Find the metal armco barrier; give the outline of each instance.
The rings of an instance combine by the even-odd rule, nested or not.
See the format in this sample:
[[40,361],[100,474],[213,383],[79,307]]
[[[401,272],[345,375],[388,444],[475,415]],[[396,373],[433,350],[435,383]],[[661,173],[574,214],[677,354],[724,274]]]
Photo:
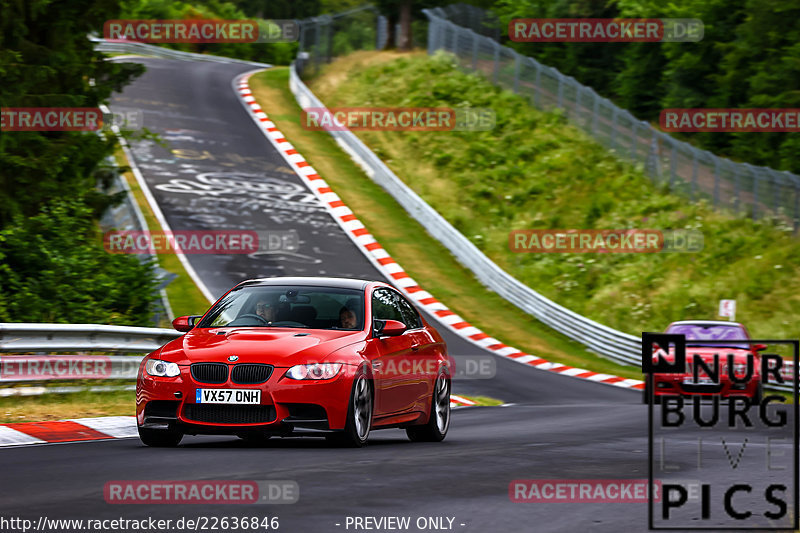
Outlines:
[[[84,324],[10,323],[0,323],[0,352],[15,354],[0,356],[0,383],[13,383],[80,380],[128,380],[136,378],[142,355],[38,355],[43,353],[72,352],[102,352],[144,354],[151,352],[183,334],[172,329]],[[0,396],[9,396],[21,391],[24,395],[37,395],[49,392],[78,392],[86,388],[76,387],[26,387],[22,389],[0,389]],[[88,387],[102,391],[104,387]]]
[[[501,269],[400,179],[350,130],[328,132],[374,182],[378,184],[389,194],[436,239],[441,243],[488,288],[550,327],[585,346],[591,351],[620,363],[637,366],[641,365],[641,338],[608,327],[576,313],[550,300],[519,281]],[[301,80],[293,64],[290,71],[290,88],[302,109],[326,107]],[[776,387],[790,391],[791,387]]]
[[90,36],[89,40],[95,43],[95,50],[106,53],[132,54],[155,57],[165,59],[170,59],[224,63],[235,63],[257,67],[270,68],[271,64],[249,61],[225,57],[179,51],[148,44],[136,42],[112,41]]
[[89,352],[96,351],[124,353],[149,353],[182,334],[172,329],[84,324],[9,323],[0,323],[0,352],[28,353],[35,352]]

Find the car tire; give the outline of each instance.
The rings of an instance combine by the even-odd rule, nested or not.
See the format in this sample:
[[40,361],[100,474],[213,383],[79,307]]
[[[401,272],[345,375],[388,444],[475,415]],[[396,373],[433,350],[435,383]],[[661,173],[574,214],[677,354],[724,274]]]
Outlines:
[[152,429],[139,427],[138,431],[141,442],[147,446],[154,447],[175,447],[179,444],[183,437],[183,433],[179,431],[170,429],[163,430],[161,429]]
[[431,409],[428,421],[423,425],[407,427],[406,432],[410,440],[416,442],[441,442],[445,438],[449,428],[450,418],[450,391],[451,383],[445,374],[441,374],[437,377],[431,397]]
[[354,379],[348,406],[347,417],[344,430],[326,435],[326,439],[333,444],[343,447],[359,448],[367,444],[372,422],[374,400],[372,380],[361,370]]

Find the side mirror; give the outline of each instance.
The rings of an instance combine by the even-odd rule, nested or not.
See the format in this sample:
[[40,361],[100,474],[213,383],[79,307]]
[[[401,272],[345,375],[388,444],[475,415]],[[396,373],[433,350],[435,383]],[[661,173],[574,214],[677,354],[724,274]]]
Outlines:
[[752,347],[753,350],[759,352],[767,349],[768,347],[768,345],[764,344],[753,344]]
[[379,328],[381,329],[376,329],[376,333],[380,336],[398,336],[402,334],[408,328],[405,324],[399,321],[393,320],[382,320],[378,321],[383,325]]
[[174,329],[180,332],[187,332],[193,329],[196,319],[201,317],[201,315],[189,315],[187,316],[181,316],[174,319],[172,323]]

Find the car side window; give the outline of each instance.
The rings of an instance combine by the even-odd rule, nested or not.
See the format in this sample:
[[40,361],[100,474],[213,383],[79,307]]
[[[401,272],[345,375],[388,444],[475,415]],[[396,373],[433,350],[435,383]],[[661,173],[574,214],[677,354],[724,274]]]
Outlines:
[[373,318],[384,320],[396,320],[405,323],[403,314],[395,296],[392,292],[386,289],[378,289],[373,292],[372,300],[373,314]]
[[404,298],[400,295],[395,293],[402,314],[404,318],[403,322],[407,325],[409,329],[416,329],[422,327],[422,321],[416,309]]

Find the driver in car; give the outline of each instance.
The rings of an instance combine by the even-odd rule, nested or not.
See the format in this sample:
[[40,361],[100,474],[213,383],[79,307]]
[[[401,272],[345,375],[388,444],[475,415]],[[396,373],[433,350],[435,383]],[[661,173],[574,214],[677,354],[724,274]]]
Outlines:
[[275,307],[268,302],[263,301],[259,301],[256,306],[256,314],[265,320],[269,323],[274,322],[276,315],[276,311]]
[[339,314],[339,327],[346,329],[355,329],[357,326],[357,318],[355,312],[351,309],[347,307],[342,307]]

